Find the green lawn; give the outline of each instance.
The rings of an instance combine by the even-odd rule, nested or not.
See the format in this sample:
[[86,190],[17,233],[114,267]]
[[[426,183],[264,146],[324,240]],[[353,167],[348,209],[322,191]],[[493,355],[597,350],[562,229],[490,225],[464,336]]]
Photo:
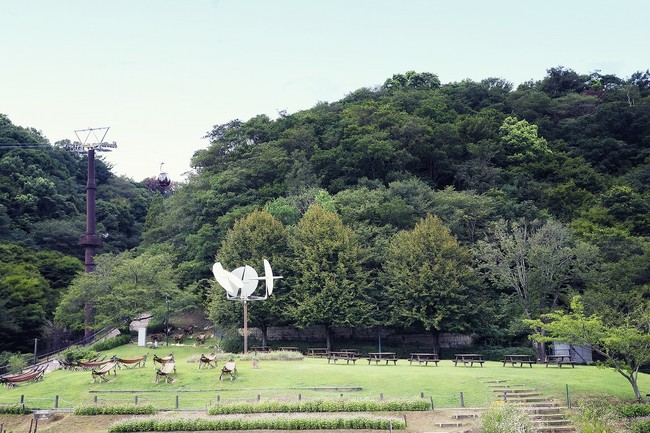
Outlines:
[[[219,381],[220,368],[226,361],[219,361],[219,368],[198,370],[199,353],[208,353],[211,349],[174,346],[155,350],[127,345],[105,352],[107,356],[117,355],[124,358],[136,358],[150,352],[146,367],[130,370],[118,370],[116,378],[108,383],[93,383],[89,371],[56,371],[47,374],[42,382],[21,385],[13,389],[0,388],[0,404],[18,403],[23,395],[26,406],[41,408],[53,408],[55,403],[55,396],[59,395],[59,407],[69,408],[84,404],[92,404],[95,396],[100,404],[133,404],[137,396],[138,404],[153,404],[161,408],[175,408],[177,397],[180,409],[196,409],[220,402],[263,399],[366,398],[379,399],[381,394],[387,399],[418,397],[422,394],[434,402],[435,407],[459,407],[461,391],[467,407],[485,406],[494,399],[489,381],[508,380],[510,384],[535,388],[548,397],[565,401],[567,384],[573,401],[588,395],[606,395],[618,398],[633,399],[632,386],[620,375],[610,370],[587,366],[563,367],[536,365],[532,368],[506,367],[496,362],[486,362],[484,367],[454,367],[451,360],[442,360],[439,366],[410,366],[407,360],[400,360],[396,365],[370,365],[362,358],[355,364],[328,364],[326,359],[319,358],[296,361],[281,361],[261,360],[257,369],[252,368],[251,361],[238,360],[237,364],[238,376],[236,380]],[[174,383],[154,383],[155,375],[152,361],[153,355],[166,356],[172,350],[175,355],[178,375]],[[642,392],[650,391],[650,375],[641,375],[640,384]]]

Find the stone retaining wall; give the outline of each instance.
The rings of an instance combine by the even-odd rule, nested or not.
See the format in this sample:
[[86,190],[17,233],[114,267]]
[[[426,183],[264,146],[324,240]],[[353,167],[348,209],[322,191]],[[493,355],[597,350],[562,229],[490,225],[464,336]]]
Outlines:
[[[326,341],[325,326],[314,326],[301,329],[285,326],[287,327],[269,327],[267,333],[268,342],[279,341],[288,341],[322,343]],[[420,333],[402,333],[389,328],[381,328],[381,341],[390,345],[425,346],[432,346],[432,335]],[[379,333],[378,329],[349,328],[342,328],[334,327],[333,331],[335,342],[340,343],[348,341],[363,341],[374,342],[378,339]],[[469,347],[473,345],[473,340],[471,336],[467,335],[447,333],[441,333],[439,337],[440,348],[456,348]],[[249,336],[261,340],[261,331],[257,328],[250,327]]]

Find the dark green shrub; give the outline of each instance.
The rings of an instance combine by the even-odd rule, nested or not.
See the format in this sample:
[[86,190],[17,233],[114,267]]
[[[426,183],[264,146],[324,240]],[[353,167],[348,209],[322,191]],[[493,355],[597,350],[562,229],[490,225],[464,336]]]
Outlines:
[[65,361],[71,363],[94,358],[99,354],[89,347],[82,347],[84,348],[70,349],[63,352],[63,357]]
[[190,418],[166,419],[136,419],[118,422],[109,427],[108,433],[136,432],[165,431],[237,430],[243,430],[247,431],[264,429],[287,430],[301,430],[348,429],[387,430],[390,423],[393,429],[405,429],[406,425],[403,420],[397,418],[393,419],[364,417],[342,418],[279,418],[240,418],[218,419]]
[[114,338],[109,339],[93,344],[91,347],[93,350],[98,352],[110,350],[117,347],[130,343],[131,339],[131,336],[127,334],[126,335],[122,334]]
[[0,414],[17,415],[21,415],[29,413],[33,410],[29,408],[27,408],[23,405],[0,405]]
[[107,406],[94,405],[90,406],[81,406],[74,409],[74,415],[130,415],[128,414],[137,415],[153,414],[157,413],[157,409],[151,405],[123,405]]
[[[239,335],[238,330],[234,328],[223,329],[223,336],[221,342],[219,343],[222,350],[227,353],[242,353],[244,348],[243,345],[243,337]],[[249,342],[250,346],[254,345],[250,340]]]
[[618,409],[619,413],[624,417],[632,418],[639,417],[650,416],[650,404],[638,403],[632,404],[624,404],[619,406]]
[[384,401],[362,400],[337,400],[320,400],[285,402],[275,402],[241,403],[218,405],[211,407],[208,412],[211,415],[229,414],[240,413],[246,414],[253,413],[286,413],[309,412],[313,413],[326,412],[348,412],[425,411],[431,409],[430,401],[423,399]]

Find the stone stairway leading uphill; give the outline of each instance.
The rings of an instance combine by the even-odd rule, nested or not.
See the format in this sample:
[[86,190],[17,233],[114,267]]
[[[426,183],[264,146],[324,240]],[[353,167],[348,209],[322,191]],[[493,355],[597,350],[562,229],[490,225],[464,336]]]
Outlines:
[[505,401],[512,404],[520,405],[533,422],[537,429],[537,433],[557,433],[574,432],[575,430],[567,416],[564,409],[556,402],[544,397],[534,389],[526,388],[523,384],[515,385],[510,385],[503,381],[496,381],[490,386],[496,394],[498,400]]

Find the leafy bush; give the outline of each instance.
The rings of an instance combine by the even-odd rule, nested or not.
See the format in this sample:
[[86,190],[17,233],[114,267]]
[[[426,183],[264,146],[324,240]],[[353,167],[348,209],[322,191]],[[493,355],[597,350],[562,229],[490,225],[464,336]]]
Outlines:
[[32,409],[28,408],[27,408],[23,405],[0,405],[0,414],[17,415],[21,415],[25,414],[30,413]]
[[507,403],[497,402],[492,405],[482,413],[480,420],[481,433],[534,433],[535,429],[526,413],[520,408]]
[[220,345],[221,349],[225,352],[235,353],[239,353],[243,352],[243,338],[239,334],[237,329],[233,328],[223,329],[223,336]]
[[84,348],[70,349],[63,352],[63,357],[65,361],[71,363],[86,359],[91,359],[97,356],[99,354],[91,348],[82,347]]
[[93,405],[91,406],[81,406],[74,409],[74,415],[129,415],[127,414],[140,415],[153,414],[157,413],[157,409],[152,405],[123,405],[107,406]]
[[388,430],[390,425],[394,429],[405,429],[406,425],[402,419],[361,417],[344,418],[340,417],[324,418],[278,417],[276,418],[222,418],[216,419],[194,418],[181,418],[161,419],[157,418],[141,419],[136,419],[118,422],[109,427],[108,433],[162,431],[187,431],[222,430],[257,430],[262,429],[293,430],[356,429]]
[[623,404],[618,407],[618,412],[624,417],[630,418],[639,417],[650,416],[650,405],[642,403],[636,403],[632,404]]
[[294,351],[273,351],[269,352],[249,352],[245,354],[239,356],[239,359],[243,361],[248,361],[256,358],[259,360],[300,360],[304,359],[304,355],[302,353]]
[[284,402],[276,401],[249,403],[224,404],[211,407],[208,412],[211,415],[246,413],[277,413],[310,412],[314,413],[321,412],[365,412],[388,411],[424,411],[432,409],[429,400],[419,399],[413,399],[411,400],[377,401],[373,400],[322,400],[302,401]]
[[611,432],[617,430],[617,415],[616,410],[612,404],[605,400],[594,399],[592,400],[582,400],[577,402],[576,407],[576,411],[572,419],[577,431],[581,433],[594,433]]
[[8,371],[12,373],[16,373],[20,372],[25,368],[26,368],[28,364],[28,360],[32,360],[32,356],[28,354],[23,354],[17,353],[9,356],[8,361]]
[[650,433],[650,420],[648,419],[639,419],[641,420],[636,420],[632,423],[631,428],[633,433]]
[[113,338],[98,342],[92,345],[91,348],[95,351],[99,352],[108,350],[130,343],[131,339],[131,335],[125,334]]

